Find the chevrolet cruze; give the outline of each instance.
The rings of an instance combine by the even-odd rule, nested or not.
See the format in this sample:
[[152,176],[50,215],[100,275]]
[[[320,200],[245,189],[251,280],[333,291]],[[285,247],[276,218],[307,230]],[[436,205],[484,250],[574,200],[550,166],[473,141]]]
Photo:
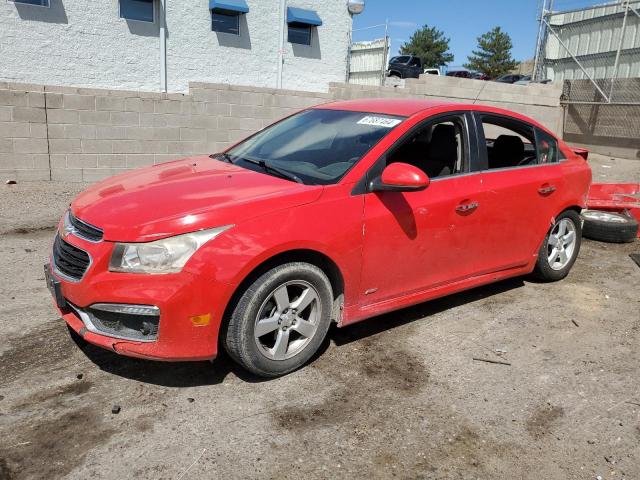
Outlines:
[[490,107],[419,100],[380,99],[338,102],[307,109],[275,123],[221,153],[184,159],[127,172],[94,185],[78,196],[61,219],[45,273],[55,303],[67,325],[87,341],[122,355],[170,361],[213,359],[223,346],[234,360],[255,374],[268,377],[286,374],[308,362],[323,341],[332,321],[340,327],[389,311],[506,278],[532,273],[542,280],[553,281],[565,278],[579,253],[581,238],[580,210],[584,208],[591,177],[584,151],[574,151],[539,123],[516,113]]

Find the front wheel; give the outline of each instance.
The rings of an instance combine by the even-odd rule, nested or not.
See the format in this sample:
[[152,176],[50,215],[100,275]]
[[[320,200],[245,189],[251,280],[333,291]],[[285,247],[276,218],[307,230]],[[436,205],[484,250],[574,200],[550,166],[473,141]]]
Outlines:
[[241,296],[229,319],[226,329],[223,334],[226,349],[232,358],[252,373],[264,377],[274,377],[286,374],[304,365],[319,348],[326,335],[330,324],[333,299],[331,284],[322,270],[311,264],[300,262],[294,262],[275,267],[263,274],[247,287]]
[[539,279],[545,281],[555,281],[563,279],[567,276],[577,257],[581,246],[582,230],[582,223],[579,214],[572,210],[567,210],[559,215],[556,219],[554,224],[550,229],[538,253],[538,258],[534,271],[534,275]]

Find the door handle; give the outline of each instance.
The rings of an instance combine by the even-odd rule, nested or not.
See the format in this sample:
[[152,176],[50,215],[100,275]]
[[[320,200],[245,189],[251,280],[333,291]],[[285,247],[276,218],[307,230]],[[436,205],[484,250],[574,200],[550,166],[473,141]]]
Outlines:
[[458,205],[455,210],[460,213],[469,213],[473,211],[477,208],[478,208],[479,204],[476,200],[472,202]]
[[556,187],[553,185],[542,185],[538,190],[538,192],[542,195],[547,195],[553,193],[555,190],[556,192]]

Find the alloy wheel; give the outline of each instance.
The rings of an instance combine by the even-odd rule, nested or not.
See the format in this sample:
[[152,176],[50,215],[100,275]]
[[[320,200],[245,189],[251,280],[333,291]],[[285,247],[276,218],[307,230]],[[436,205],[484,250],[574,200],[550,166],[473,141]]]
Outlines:
[[547,245],[547,257],[549,265],[553,270],[561,270],[567,266],[573,257],[576,244],[576,227],[572,220],[568,218],[563,218],[554,226],[548,238]]
[[321,306],[317,290],[308,282],[301,280],[293,280],[280,285],[271,292],[261,306],[255,321],[254,332],[254,338],[261,353],[271,360],[285,360],[293,357],[301,352],[310,342],[316,333],[321,313]]

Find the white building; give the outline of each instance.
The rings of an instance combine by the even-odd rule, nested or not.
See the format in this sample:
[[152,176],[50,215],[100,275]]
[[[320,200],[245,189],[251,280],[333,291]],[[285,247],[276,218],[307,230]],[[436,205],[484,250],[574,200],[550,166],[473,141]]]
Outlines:
[[326,90],[329,82],[345,82],[352,19],[345,0],[101,0],[93,2],[85,0],[0,0],[0,80],[42,84],[176,92],[187,91],[189,81],[209,82],[317,91]]

